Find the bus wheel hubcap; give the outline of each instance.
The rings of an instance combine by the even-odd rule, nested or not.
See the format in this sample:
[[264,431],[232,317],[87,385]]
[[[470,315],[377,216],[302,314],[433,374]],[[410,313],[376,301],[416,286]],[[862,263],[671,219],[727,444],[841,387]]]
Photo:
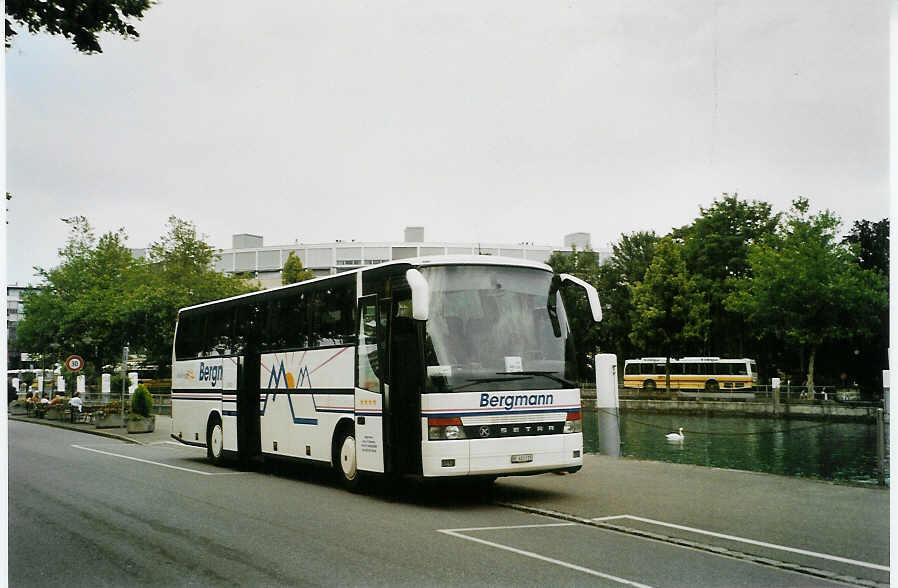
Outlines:
[[211,438],[211,447],[213,455],[217,457],[221,455],[223,438],[222,429],[221,425],[216,424],[212,429]]
[[354,437],[350,436],[344,439],[340,453],[340,459],[342,471],[347,480],[353,480],[355,477],[357,472],[356,467],[356,462],[355,441]]

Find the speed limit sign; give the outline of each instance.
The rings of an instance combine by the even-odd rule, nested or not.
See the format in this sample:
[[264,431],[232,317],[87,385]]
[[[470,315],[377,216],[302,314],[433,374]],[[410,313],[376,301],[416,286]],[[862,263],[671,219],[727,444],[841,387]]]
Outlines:
[[84,363],[82,358],[77,355],[71,355],[65,360],[65,364],[68,370],[75,372],[80,371],[82,368]]

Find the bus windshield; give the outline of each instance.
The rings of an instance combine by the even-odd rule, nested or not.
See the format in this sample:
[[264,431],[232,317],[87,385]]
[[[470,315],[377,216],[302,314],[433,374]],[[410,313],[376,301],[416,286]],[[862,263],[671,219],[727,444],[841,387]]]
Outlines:
[[425,343],[426,377],[425,392],[468,392],[498,390],[531,390],[573,388],[577,386],[572,341],[560,294],[553,292],[559,335],[556,336],[548,306],[553,275],[546,271],[520,267],[448,265],[420,268],[431,290]]

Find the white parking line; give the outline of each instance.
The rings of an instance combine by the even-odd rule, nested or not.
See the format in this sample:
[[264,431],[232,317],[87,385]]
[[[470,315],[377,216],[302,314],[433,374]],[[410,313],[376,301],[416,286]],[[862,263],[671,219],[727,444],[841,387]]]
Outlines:
[[81,446],[73,443],[72,447],[83,450],[101,454],[158,466],[171,469],[183,471],[208,476],[237,475],[245,474],[245,472],[224,472],[220,473],[212,472],[206,472],[189,468],[171,465],[135,457],[119,454]]
[[[601,572],[588,568],[512,547],[478,538],[465,535],[459,532],[459,529],[444,529],[437,531],[451,536],[475,542],[514,553],[578,571],[626,585],[642,588],[651,588],[647,585]],[[503,527],[486,527],[468,530],[480,530],[529,527],[558,526],[571,526],[575,523],[566,523],[564,524],[534,525],[527,525]]]
[[839,562],[857,566],[889,572],[890,567],[851,559],[838,556],[785,546],[755,540],[751,539],[694,528],[631,515],[619,515],[615,516],[593,518],[592,521],[609,521],[617,519],[628,519],[700,534],[773,549],[776,550],[805,555],[816,558]]

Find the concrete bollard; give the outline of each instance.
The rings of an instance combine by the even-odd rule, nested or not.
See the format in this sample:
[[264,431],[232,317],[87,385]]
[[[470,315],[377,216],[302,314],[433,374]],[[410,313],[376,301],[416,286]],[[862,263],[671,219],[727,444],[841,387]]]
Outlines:
[[620,456],[620,439],[617,358],[615,354],[597,354],[595,358],[597,422],[599,447],[599,452],[605,455]]

